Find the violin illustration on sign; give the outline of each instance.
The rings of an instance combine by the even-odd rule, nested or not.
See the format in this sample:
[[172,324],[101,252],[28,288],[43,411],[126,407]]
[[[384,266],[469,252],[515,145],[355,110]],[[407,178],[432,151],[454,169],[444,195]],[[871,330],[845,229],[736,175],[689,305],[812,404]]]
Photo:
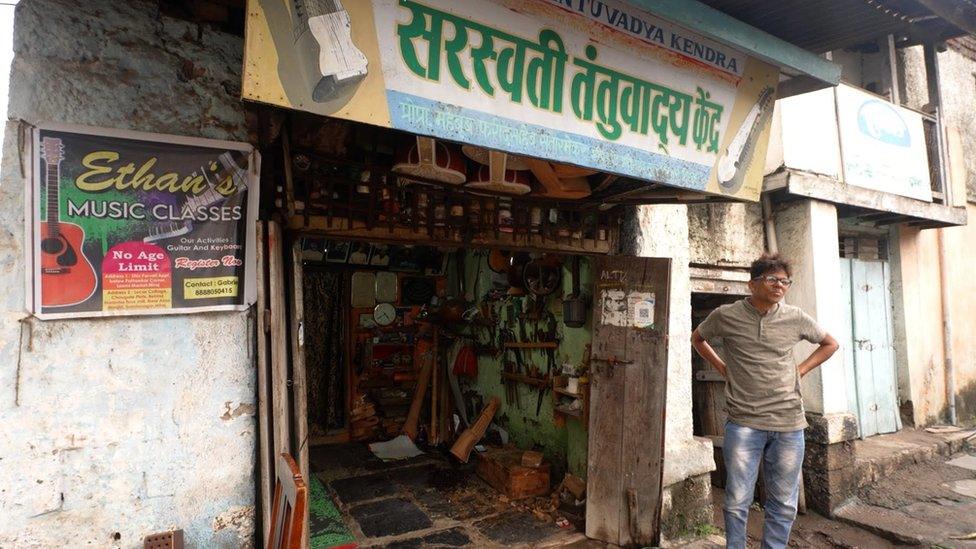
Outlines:
[[751,164],[757,139],[766,125],[766,121],[772,114],[772,108],[774,101],[774,89],[766,86],[760,93],[756,102],[752,107],[718,163],[717,170],[717,179],[722,190],[729,194],[736,194],[743,184],[746,173]]
[[46,221],[40,222],[40,238],[41,302],[43,307],[58,307],[74,305],[85,301],[95,292],[97,285],[94,269],[83,252],[85,232],[79,225],[60,221],[59,208],[60,167],[63,159],[63,145],[61,139],[44,137],[42,141],[42,156],[46,164],[45,184],[47,195]]

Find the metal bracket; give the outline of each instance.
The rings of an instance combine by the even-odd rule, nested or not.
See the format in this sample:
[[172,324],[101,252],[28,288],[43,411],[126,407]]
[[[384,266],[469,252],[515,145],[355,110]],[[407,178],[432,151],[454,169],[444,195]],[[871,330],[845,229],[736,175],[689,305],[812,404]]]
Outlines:
[[590,356],[590,362],[601,362],[606,363],[609,367],[607,371],[607,376],[611,378],[613,377],[614,367],[621,365],[625,366],[626,365],[633,364],[633,361],[627,360],[619,360],[613,355],[606,357],[600,357]]

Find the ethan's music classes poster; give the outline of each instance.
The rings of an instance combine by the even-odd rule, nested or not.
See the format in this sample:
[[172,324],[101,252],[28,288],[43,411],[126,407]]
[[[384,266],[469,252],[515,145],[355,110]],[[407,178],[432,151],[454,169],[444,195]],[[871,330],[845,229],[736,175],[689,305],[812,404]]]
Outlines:
[[258,199],[258,157],[250,144],[60,125],[46,125],[34,129],[32,215],[33,251],[32,310],[42,318],[171,313],[243,309],[254,301],[254,228]]

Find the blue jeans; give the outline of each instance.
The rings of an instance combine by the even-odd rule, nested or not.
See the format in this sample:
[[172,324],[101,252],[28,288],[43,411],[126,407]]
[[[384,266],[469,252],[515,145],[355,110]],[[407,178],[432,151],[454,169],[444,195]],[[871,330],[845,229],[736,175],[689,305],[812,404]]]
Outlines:
[[723,454],[727,474],[724,508],[727,548],[740,549],[745,547],[748,513],[753,500],[760,462],[763,467],[766,496],[762,545],[763,549],[778,549],[786,547],[797,510],[797,504],[805,443],[803,430],[780,432],[753,429],[728,421],[725,427]]

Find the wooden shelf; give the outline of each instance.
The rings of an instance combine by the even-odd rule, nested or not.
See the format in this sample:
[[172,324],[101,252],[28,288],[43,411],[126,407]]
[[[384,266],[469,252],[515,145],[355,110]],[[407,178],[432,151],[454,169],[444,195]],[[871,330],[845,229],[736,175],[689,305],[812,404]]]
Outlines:
[[556,406],[555,411],[562,414],[573,417],[580,418],[582,417],[582,409],[578,409],[574,410],[564,406]]
[[[567,417],[571,417],[575,419],[579,420],[584,430],[588,430],[589,414],[589,383],[580,383],[578,386],[578,392],[571,392],[566,389],[567,376],[563,375],[558,375],[553,378],[553,413],[555,424],[560,427],[564,426]],[[563,397],[575,399],[574,403],[578,402],[582,406],[578,409],[570,409],[567,404],[559,404],[559,397]]]
[[517,374],[508,372],[501,372],[501,378],[511,380],[542,388],[548,387],[549,383],[546,379],[533,377],[521,374]]

